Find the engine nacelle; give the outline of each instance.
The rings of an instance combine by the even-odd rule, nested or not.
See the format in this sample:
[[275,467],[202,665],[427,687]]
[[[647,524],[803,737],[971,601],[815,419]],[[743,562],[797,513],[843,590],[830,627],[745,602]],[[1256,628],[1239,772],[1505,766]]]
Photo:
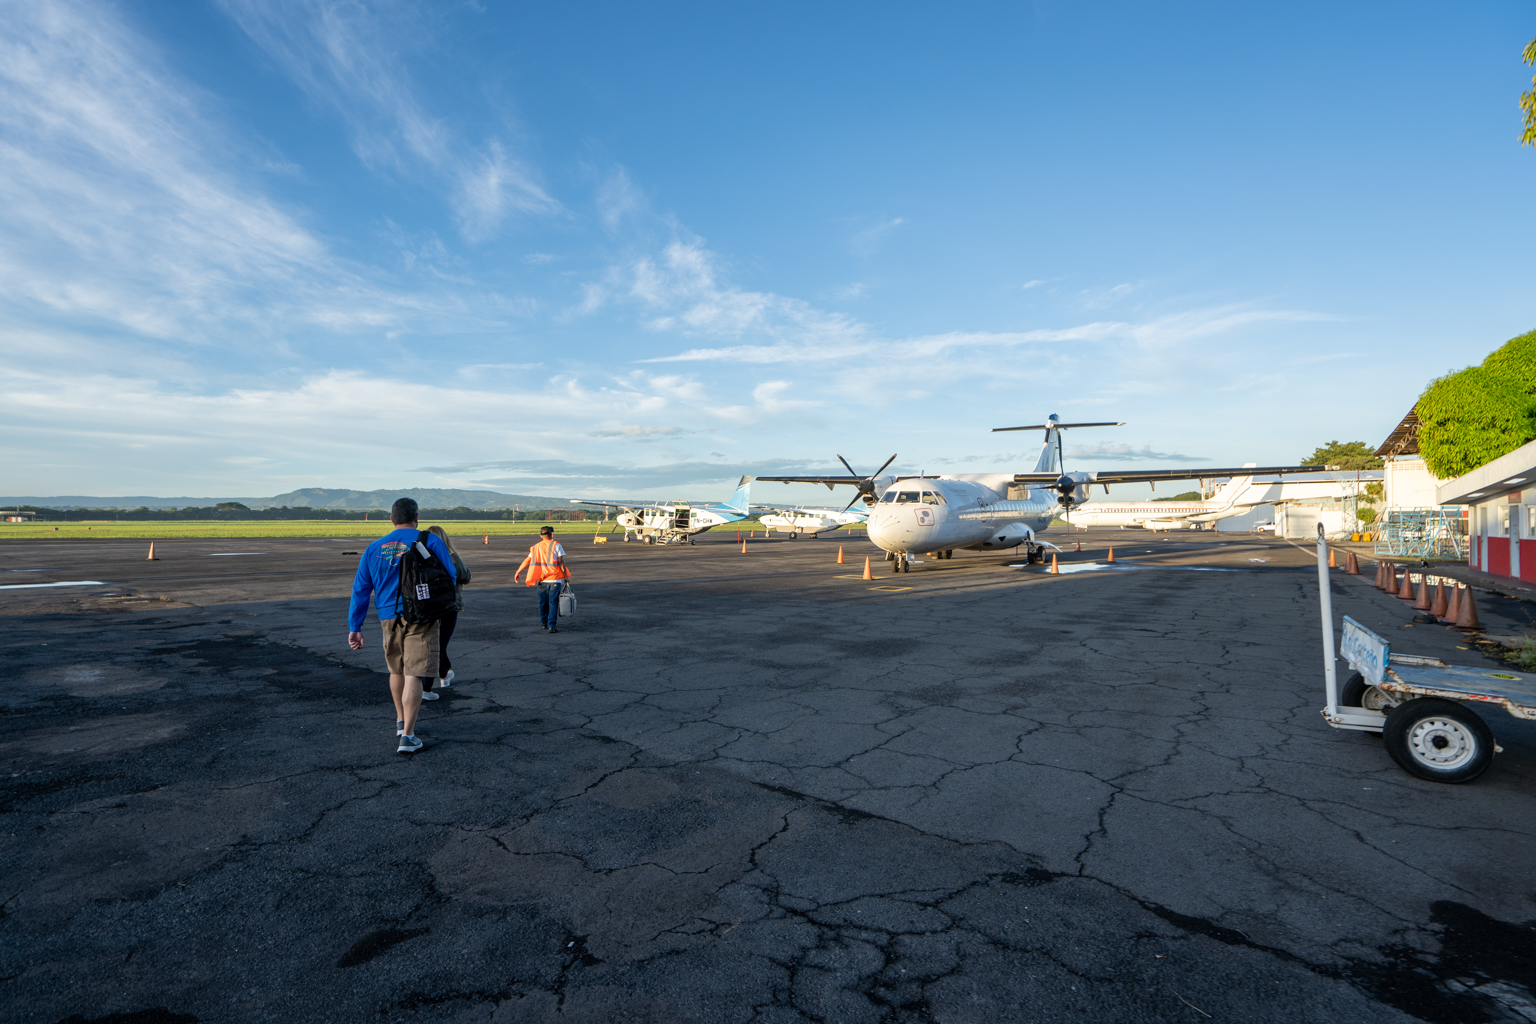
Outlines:
[[1022,523],[1011,523],[994,531],[983,541],[978,544],[972,545],[972,549],[991,550],[1000,550],[1012,548],[1034,540],[1034,532]]

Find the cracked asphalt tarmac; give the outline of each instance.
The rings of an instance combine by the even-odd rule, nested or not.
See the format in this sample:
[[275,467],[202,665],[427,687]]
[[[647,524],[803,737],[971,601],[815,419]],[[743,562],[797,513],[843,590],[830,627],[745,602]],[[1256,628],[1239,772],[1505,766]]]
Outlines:
[[[4,585],[92,580],[101,586],[1,590],[4,790],[0,838],[0,1019],[21,1022],[363,1021],[792,1022],[1536,1021],[1536,724],[1486,715],[1504,750],[1481,780],[1452,788],[1398,771],[1376,738],[1323,725],[1316,577],[1308,552],[1274,539],[1212,533],[1154,538],[1112,531],[1054,537],[1071,567],[1116,551],[1116,569],[1054,576],[965,552],[899,576],[862,582],[865,541],[754,541],[743,555],[727,533],[686,548],[569,544],[581,611],[554,636],[537,629],[533,595],[509,580],[524,548],[509,537],[460,545],[475,575],[453,644],[457,684],[422,711],[420,755],[398,756],[375,623],[365,652],[345,649],[345,607],[360,541],[175,541],[146,563],[141,542],[5,542]],[[1398,650],[1484,664],[1451,630],[1410,625],[1412,609],[1358,579],[1334,574],[1334,607],[1389,635]],[[1530,606],[1480,593],[1483,622],[1504,633],[1531,629]]]

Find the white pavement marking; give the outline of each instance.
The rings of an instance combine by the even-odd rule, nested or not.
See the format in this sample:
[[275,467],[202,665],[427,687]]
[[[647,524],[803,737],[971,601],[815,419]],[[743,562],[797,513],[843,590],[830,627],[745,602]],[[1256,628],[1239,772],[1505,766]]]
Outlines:
[[80,586],[95,586],[108,585],[102,581],[62,581],[49,583],[6,585],[0,586],[0,590],[27,589]]

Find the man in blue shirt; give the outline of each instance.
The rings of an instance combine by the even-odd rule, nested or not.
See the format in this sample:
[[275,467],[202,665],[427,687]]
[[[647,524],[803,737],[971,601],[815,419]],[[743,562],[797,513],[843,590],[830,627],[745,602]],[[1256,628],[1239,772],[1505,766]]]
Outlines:
[[422,698],[422,678],[437,676],[439,657],[439,623],[409,624],[399,618],[399,562],[407,550],[419,541],[454,576],[455,568],[446,546],[435,534],[418,532],[419,511],[416,500],[402,497],[393,503],[390,522],[397,528],[369,545],[360,558],[350,605],[348,645],[353,650],[362,650],[365,641],[361,632],[371,597],[379,615],[397,720],[398,752],[409,754],[421,749],[423,744],[415,735],[415,726]]

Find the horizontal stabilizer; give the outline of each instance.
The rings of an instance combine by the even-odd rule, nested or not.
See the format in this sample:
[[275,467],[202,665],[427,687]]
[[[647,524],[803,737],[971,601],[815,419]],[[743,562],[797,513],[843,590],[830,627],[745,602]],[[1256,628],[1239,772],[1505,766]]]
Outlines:
[[1123,426],[1125,422],[1086,422],[1084,423],[1048,423],[1044,424],[1003,428],[992,428],[992,432],[1022,431],[1029,430],[1044,430],[1054,428],[1058,430],[1073,428],[1102,427]]

